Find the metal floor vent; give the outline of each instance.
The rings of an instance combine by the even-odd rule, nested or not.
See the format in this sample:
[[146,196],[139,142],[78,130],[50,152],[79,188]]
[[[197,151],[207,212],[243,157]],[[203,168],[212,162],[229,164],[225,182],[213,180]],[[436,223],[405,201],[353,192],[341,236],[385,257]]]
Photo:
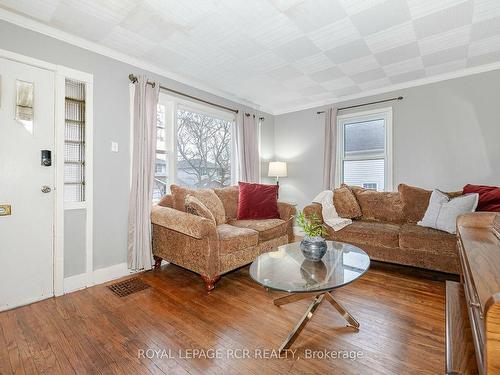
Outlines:
[[142,279],[136,277],[119,282],[108,286],[109,289],[119,297],[124,297],[129,295],[146,289],[151,286],[141,280]]

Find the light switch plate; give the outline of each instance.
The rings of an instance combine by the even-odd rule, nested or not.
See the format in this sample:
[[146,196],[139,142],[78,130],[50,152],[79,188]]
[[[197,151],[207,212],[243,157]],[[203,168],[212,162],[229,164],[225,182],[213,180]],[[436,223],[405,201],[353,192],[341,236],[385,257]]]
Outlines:
[[111,151],[114,152],[118,152],[119,149],[118,144],[117,142],[111,142]]

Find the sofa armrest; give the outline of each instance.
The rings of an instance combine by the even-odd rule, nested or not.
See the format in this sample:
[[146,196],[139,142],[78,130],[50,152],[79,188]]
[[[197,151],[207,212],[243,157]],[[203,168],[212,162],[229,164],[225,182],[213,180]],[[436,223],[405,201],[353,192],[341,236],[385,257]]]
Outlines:
[[282,220],[283,220],[287,221],[295,217],[296,213],[296,207],[288,203],[282,202],[278,202],[278,209],[281,221]]
[[322,223],[323,221],[322,212],[322,208],[321,204],[317,203],[311,203],[311,204],[305,207],[304,207],[303,211],[304,215],[308,218],[315,214]]
[[151,218],[151,222],[169,229],[186,235],[194,238],[201,239],[210,236],[217,236],[215,223],[211,220],[177,210],[172,208],[155,205],[152,207]]

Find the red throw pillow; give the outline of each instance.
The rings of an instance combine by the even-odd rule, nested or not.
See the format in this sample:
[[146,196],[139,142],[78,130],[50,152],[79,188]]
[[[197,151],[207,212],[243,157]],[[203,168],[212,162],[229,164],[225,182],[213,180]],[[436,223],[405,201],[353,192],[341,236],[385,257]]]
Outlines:
[[464,194],[471,193],[479,193],[479,202],[476,211],[500,212],[500,187],[468,184],[464,186],[463,192]]
[[279,216],[277,201],[278,185],[273,185],[255,184],[251,183],[239,182],[239,192],[238,213],[237,218],[238,220],[251,219],[270,219],[279,218]]

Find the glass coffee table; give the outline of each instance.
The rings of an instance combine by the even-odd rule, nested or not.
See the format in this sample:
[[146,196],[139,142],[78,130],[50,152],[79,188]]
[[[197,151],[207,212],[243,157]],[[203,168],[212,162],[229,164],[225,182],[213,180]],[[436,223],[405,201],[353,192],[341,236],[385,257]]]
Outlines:
[[360,325],[354,318],[332,295],[333,290],[349,284],[359,278],[370,268],[370,258],[363,250],[355,246],[341,242],[327,241],[328,249],[321,261],[317,262],[309,261],[305,259],[299,247],[299,242],[289,244],[281,246],[275,251],[262,254],[250,265],[250,275],[258,283],[268,289],[291,293],[286,296],[274,300],[274,305],[279,306],[308,298],[314,298],[300,320],[279,348],[280,353],[289,348],[312,317],[315,311],[325,299],[345,318],[349,326],[358,329]]

